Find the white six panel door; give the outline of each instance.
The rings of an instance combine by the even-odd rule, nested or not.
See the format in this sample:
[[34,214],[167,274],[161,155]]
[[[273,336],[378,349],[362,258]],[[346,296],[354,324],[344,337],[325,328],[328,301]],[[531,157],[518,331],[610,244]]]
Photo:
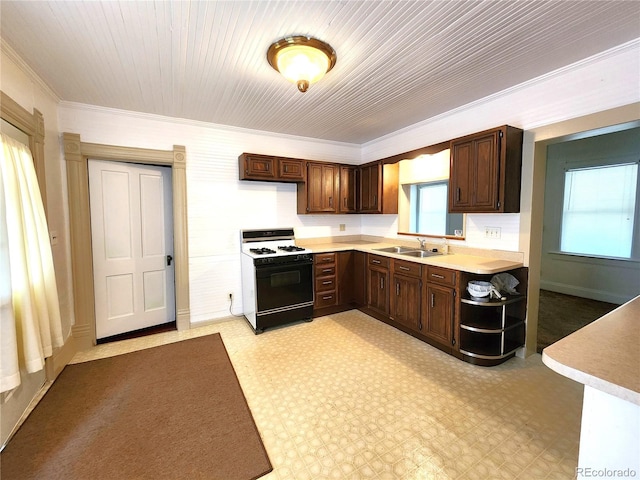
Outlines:
[[152,166],[95,160],[89,160],[90,205],[95,294],[96,332],[97,339],[175,321],[174,266],[168,264],[168,256],[173,256],[173,240],[171,171],[169,167]]

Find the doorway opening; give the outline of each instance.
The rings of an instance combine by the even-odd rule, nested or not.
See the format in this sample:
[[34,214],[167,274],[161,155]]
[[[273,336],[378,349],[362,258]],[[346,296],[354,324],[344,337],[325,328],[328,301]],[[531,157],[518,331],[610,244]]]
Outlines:
[[[608,182],[601,171],[621,165],[637,165],[640,160],[640,122],[635,121],[609,127],[591,130],[547,141],[540,273],[540,289],[537,336],[537,352],[597,319],[640,294],[640,285],[637,281],[640,270],[640,200],[638,178],[625,178]],[[597,181],[578,183],[575,179],[575,171],[586,177],[597,175]],[[623,182],[629,191],[627,208],[621,208],[619,199],[624,189]],[[624,248],[613,248],[622,241]],[[578,250],[594,248],[592,253]],[[607,253],[625,251],[624,255]],[[580,193],[579,188],[587,189]]]
[[186,169],[186,147],[174,145],[172,150],[157,150],[88,143],[82,142],[79,134],[63,133],[63,140],[67,173],[71,253],[73,277],[73,290],[75,323],[72,330],[76,345],[79,350],[91,349],[96,343],[95,296],[92,263],[88,169],[88,158],[120,162],[130,162],[147,165],[170,166],[172,171],[173,227],[175,274],[175,305],[177,330],[186,330],[190,328],[189,272],[188,263]]

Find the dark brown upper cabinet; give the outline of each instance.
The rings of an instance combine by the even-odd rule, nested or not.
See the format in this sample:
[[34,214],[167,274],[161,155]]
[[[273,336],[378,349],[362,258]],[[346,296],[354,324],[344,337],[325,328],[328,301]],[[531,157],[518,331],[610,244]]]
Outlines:
[[522,161],[523,130],[510,126],[504,126],[451,140],[450,147],[449,213],[516,213],[520,211],[520,193]]
[[399,163],[383,164],[379,162],[374,163],[361,166],[359,170],[359,198],[358,213],[366,213],[398,214],[398,181]]
[[298,185],[297,194],[297,210],[299,214],[324,213],[337,213],[339,200],[339,187],[340,169],[339,165],[320,162],[307,162],[307,179],[305,183]]
[[357,190],[358,168],[354,166],[340,166],[339,192],[339,198],[338,213],[357,213]]
[[240,180],[253,180],[266,181],[289,182],[304,182],[306,169],[304,160],[291,158],[270,156],[266,155],[248,153],[244,153],[239,156],[239,176]]

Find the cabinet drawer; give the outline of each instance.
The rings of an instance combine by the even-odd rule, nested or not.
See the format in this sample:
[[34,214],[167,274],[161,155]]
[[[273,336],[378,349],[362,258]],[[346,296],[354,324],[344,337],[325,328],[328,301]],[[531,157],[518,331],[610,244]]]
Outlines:
[[329,253],[317,254],[314,255],[314,261],[316,265],[335,263],[336,259],[336,254],[334,251],[333,253]]
[[334,276],[336,272],[336,269],[335,265],[331,265],[330,264],[326,265],[316,265],[315,268],[315,277],[330,276]]
[[368,258],[368,264],[371,265],[387,268],[389,268],[390,263],[390,259],[387,257],[375,255],[369,255]]
[[314,305],[315,308],[321,308],[336,305],[337,303],[337,297],[336,292],[334,289],[333,291],[323,292],[317,292],[315,296],[315,300]]
[[418,263],[414,262],[398,260],[394,260],[394,272],[405,275],[420,277],[422,273],[422,265]]
[[445,285],[455,286],[456,275],[456,271],[435,267],[429,266],[427,270],[427,280],[428,282],[444,284]]
[[315,280],[315,292],[324,292],[336,289],[336,280],[335,276],[330,276],[328,277],[317,277]]

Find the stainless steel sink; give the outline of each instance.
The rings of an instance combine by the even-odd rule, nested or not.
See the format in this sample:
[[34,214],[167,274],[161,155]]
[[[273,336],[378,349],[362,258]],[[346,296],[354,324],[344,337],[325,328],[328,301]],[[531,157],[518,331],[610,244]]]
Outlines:
[[414,251],[399,252],[403,255],[422,258],[427,257],[441,255],[443,254],[440,252],[435,252],[423,250],[412,250]]
[[407,252],[416,251],[416,248],[412,247],[398,246],[393,246],[391,247],[387,247],[375,249],[374,250],[383,252],[392,253],[403,253]]

